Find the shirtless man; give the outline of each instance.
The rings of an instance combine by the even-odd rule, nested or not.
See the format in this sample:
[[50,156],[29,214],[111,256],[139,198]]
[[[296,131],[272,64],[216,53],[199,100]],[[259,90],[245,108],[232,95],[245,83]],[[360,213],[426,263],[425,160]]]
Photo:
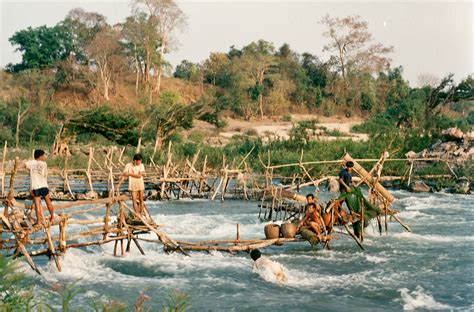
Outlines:
[[261,252],[257,249],[253,249],[250,253],[251,258],[255,261],[253,268],[254,270],[267,269],[271,271],[274,275],[277,281],[282,282],[286,282],[287,278],[283,271],[283,269],[280,264],[277,263],[265,257],[261,256]]
[[309,205],[308,203],[308,208],[307,212],[305,216],[300,222],[298,226],[298,230],[301,226],[305,225],[309,227],[316,233],[319,240],[322,241],[321,230],[321,223],[319,213],[317,207],[315,203],[310,203]]

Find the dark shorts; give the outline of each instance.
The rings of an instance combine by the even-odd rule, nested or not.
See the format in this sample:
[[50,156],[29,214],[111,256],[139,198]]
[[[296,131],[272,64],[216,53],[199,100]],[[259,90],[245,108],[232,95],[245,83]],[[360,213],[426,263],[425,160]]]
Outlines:
[[45,188],[36,189],[32,191],[34,196],[37,197],[46,197],[49,193],[49,189],[45,187]]

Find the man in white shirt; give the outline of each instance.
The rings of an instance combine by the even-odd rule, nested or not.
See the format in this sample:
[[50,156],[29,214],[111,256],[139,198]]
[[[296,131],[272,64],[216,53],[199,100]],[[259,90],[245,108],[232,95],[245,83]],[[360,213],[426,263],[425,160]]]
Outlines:
[[257,249],[253,249],[250,253],[251,258],[255,261],[253,268],[255,270],[259,270],[263,269],[271,271],[274,275],[277,281],[282,282],[286,282],[287,278],[283,271],[283,269],[281,265],[265,257],[261,257],[261,252]]
[[[145,190],[143,175],[145,171],[144,166],[142,163],[142,156],[139,154],[135,154],[131,163],[127,163],[125,167],[123,172],[122,177],[119,183],[118,188],[119,189],[125,177],[128,177],[128,188],[132,195],[132,199],[134,211],[140,215],[144,215],[144,188]],[[141,204],[139,205],[137,203],[137,198]]]
[[37,219],[36,225],[43,224],[45,226],[43,209],[41,205],[41,197],[43,197],[46,203],[48,209],[50,213],[50,220],[51,224],[54,224],[54,210],[49,194],[47,179],[47,164],[45,161],[46,158],[44,150],[34,150],[34,160],[30,160],[25,162],[26,168],[30,171],[31,185],[31,193],[33,197],[34,203]]

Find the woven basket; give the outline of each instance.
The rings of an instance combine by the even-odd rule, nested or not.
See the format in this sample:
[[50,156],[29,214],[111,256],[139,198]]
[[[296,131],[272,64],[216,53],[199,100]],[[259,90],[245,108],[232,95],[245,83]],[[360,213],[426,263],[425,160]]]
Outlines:
[[265,236],[268,239],[274,239],[279,238],[280,234],[280,226],[276,224],[269,224],[264,227]]
[[284,223],[286,224],[282,224],[281,229],[282,236],[285,238],[294,238],[296,234],[297,230],[297,226],[295,224],[291,223]]

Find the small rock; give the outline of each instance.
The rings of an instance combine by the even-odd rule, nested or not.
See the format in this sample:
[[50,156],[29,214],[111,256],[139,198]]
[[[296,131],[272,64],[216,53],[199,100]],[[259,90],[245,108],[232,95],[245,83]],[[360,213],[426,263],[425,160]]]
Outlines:
[[418,193],[421,192],[430,192],[431,190],[431,188],[423,182],[421,181],[415,181],[409,184],[409,191]]
[[154,200],[158,200],[159,196],[159,192],[156,190],[150,190],[147,194],[147,199]]
[[468,152],[467,154],[472,158],[474,158],[474,147],[471,147]]
[[464,139],[466,140],[466,139],[470,141],[474,141],[474,130],[472,130],[468,132],[464,135]]
[[455,127],[456,128],[449,128],[445,130],[442,131],[442,133],[445,137],[446,139],[451,140],[462,140],[464,135],[464,133],[459,129]]
[[337,179],[335,178],[331,178],[328,180],[328,184],[327,188],[329,192],[338,192],[339,190],[339,183]]
[[98,199],[99,197],[98,193],[94,191],[89,191],[85,193],[85,195],[86,199]]
[[428,151],[429,150],[425,149],[424,150],[416,154],[416,157],[419,158],[423,158],[427,157],[428,153]]
[[76,199],[79,200],[85,200],[87,199],[86,194],[83,194],[79,193],[76,195]]

